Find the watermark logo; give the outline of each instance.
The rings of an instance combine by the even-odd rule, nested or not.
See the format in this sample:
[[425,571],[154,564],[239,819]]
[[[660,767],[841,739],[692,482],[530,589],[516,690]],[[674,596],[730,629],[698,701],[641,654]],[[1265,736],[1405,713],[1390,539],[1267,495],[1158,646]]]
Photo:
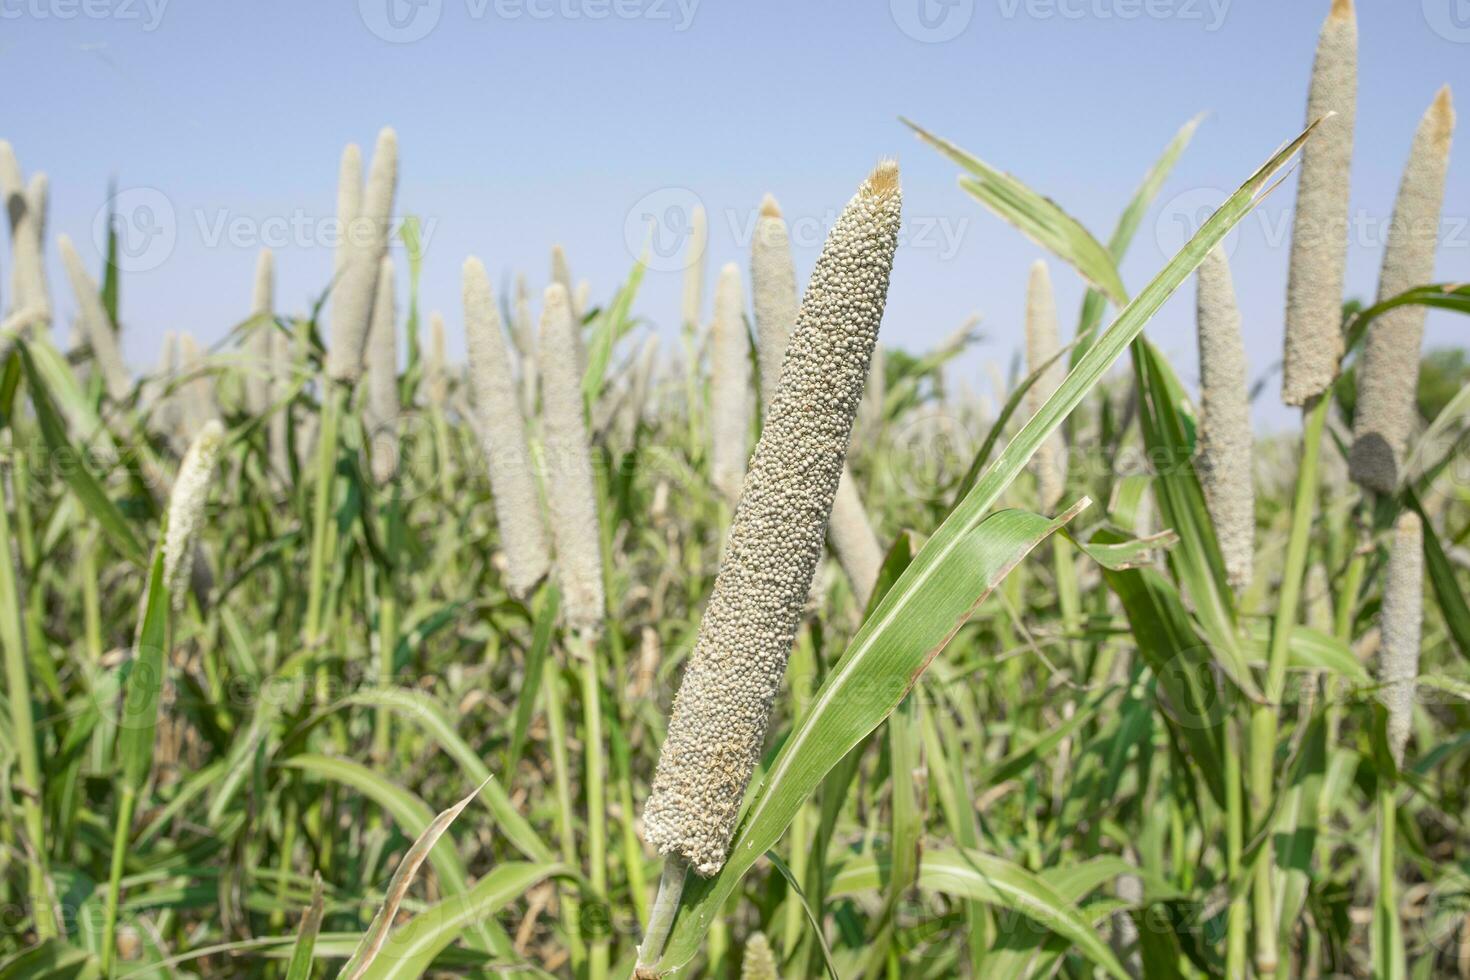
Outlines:
[[[700,0],[464,0],[464,16],[471,21],[602,21],[607,20],[664,22],[672,24],[674,31],[682,33],[692,25]],[[371,33],[388,43],[405,44],[425,39],[438,26],[443,14],[444,0],[358,0],[360,18]]]
[[669,187],[656,190],[641,197],[627,213],[624,226],[624,242],[631,256],[642,259],[649,270],[657,272],[673,272],[682,270],[699,257],[691,254],[690,247],[694,232],[693,216],[696,209],[702,207],[702,201],[691,189],[680,187]]
[[923,43],[940,43],[954,39],[966,30],[973,18],[975,5],[974,0],[890,0],[890,13],[895,23],[904,34]]
[[1197,24],[1206,32],[1217,32],[1224,24],[1228,14],[1231,0],[998,0],[1001,16],[1009,21],[1020,17],[1038,21],[1065,20],[1133,21],[1142,19]]
[[1425,20],[1432,31],[1440,37],[1455,43],[1470,43],[1470,0],[1422,0],[1422,9]]
[[148,34],[157,29],[163,19],[169,0],[0,0],[0,20],[70,21],[80,19],[95,21],[113,20],[123,22],[139,22],[143,31]]
[[[1180,251],[1230,196],[1220,188],[1202,187],[1188,190],[1176,195],[1164,204],[1155,220],[1154,237],[1161,254],[1170,259]],[[1238,231],[1232,231],[1223,240],[1219,246],[1227,256],[1233,254],[1238,241]]]
[[390,43],[401,44],[410,43],[423,39],[437,26],[442,14],[443,0],[358,0],[359,14],[365,26],[376,36]]
[[109,229],[116,236],[117,248],[116,266],[121,272],[134,273],[148,272],[159,267],[172,255],[177,239],[177,220],[175,210],[169,198],[156,188],[136,187],[119,191],[97,212],[92,225],[92,241],[101,255],[108,255]]

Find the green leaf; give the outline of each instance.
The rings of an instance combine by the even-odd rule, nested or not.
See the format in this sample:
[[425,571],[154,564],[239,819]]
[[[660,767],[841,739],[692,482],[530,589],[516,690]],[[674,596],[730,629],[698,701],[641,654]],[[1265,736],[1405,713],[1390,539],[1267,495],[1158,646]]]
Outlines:
[[568,874],[565,865],[553,863],[506,862],[498,865],[465,894],[447,898],[411,918],[389,934],[381,952],[362,976],[362,980],[407,980],[425,975],[436,956],[463,934],[468,927],[488,920],[502,908],[548,877]]
[[1124,606],[1139,652],[1162,688],[1168,723],[1187,748],[1212,797],[1223,806],[1225,799],[1224,753],[1226,735],[1223,722],[1231,710],[1223,701],[1225,690],[1212,669],[1213,662],[1175,588],[1153,568],[1118,571],[1104,569],[1103,577]]
[[[433,826],[435,818],[425,803],[417,796],[361,764],[350,760],[310,754],[302,754],[283,761],[280,765],[297,769],[349,787],[376,803],[391,816],[401,832],[420,840]],[[428,859],[439,878],[442,892],[452,895],[465,894],[469,889],[467,872],[451,840],[440,840],[436,834],[428,853]],[[502,933],[498,936],[487,929],[477,933],[477,940],[492,950],[508,950],[509,946]]]
[[[1074,902],[1040,876],[1002,858],[971,849],[927,852],[919,876],[919,885],[926,890],[977,900],[1028,916],[1052,932],[1069,940],[1080,953],[1115,977],[1129,977],[1105,941],[1081,914]],[[836,897],[880,888],[890,872],[887,855],[879,859],[866,857],[845,863],[833,879],[831,894]],[[1104,865],[1103,881],[1117,876],[1117,868]]]
[[423,730],[461,769],[468,778],[482,785],[482,792],[500,830],[515,847],[533,860],[544,862],[552,860],[551,852],[511,802],[499,780],[495,779],[476,751],[457,732],[452,719],[440,704],[426,692],[403,688],[366,689],[346,699],[345,704],[386,708]]
[[1036,193],[1018,179],[987,164],[946,140],[932,134],[910,121],[901,118],[919,137],[973,175],[960,178],[960,186],[983,204],[1035,242],[1070,264],[1089,282],[1120,307],[1129,301],[1111,254],[1085,228],[1050,199]]
[[[124,667],[123,693],[118,716],[118,749],[124,785],[136,792],[142,789],[152,768],[159,700],[163,689],[170,610],[169,597],[163,583],[164,556],[161,544],[155,551],[140,611],[140,623],[132,658]],[[165,529],[160,528],[160,542]]]
[[[418,871],[453,822],[475,797],[488,780],[458,802],[437,815],[424,827],[399,863],[386,890],[384,900],[349,961],[343,968],[341,976],[347,980],[358,980],[364,975],[381,952],[399,908]],[[318,876],[316,902],[320,901],[320,880]]]
[[86,455],[71,444],[66,434],[66,428],[51,401],[49,387],[32,356],[31,344],[21,343],[19,349],[39,427],[51,458],[81,503],[96,520],[121,554],[140,566],[147,562],[146,553],[130,525],[86,464]]
[[320,928],[323,915],[323,884],[319,872],[314,877],[313,889],[311,902],[300,923],[288,966],[286,980],[310,980],[314,947]]
[[620,288],[611,305],[600,313],[595,324],[593,339],[588,351],[587,364],[582,383],[584,399],[589,410],[596,402],[601,392],[614,346],[629,327],[629,312],[642,280],[645,269],[646,252],[634,265],[624,285]]

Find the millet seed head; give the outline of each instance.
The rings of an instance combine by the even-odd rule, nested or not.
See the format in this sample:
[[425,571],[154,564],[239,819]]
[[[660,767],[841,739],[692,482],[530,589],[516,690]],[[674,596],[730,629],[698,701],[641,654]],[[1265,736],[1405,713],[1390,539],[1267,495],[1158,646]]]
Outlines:
[[748,938],[742,955],[740,980],[779,980],[780,975],[774,953],[765,934],[761,932],[755,932]]
[[199,431],[185,455],[168,501],[167,526],[164,538],[164,583],[175,611],[181,609],[185,600],[195,557],[195,542],[214,472],[224,441],[224,428],[217,419],[210,419]]
[[[359,211],[344,234],[345,252],[333,290],[330,324],[330,344],[327,354],[327,373],[333,380],[351,384],[361,376],[381,260],[387,251],[398,171],[396,133],[390,128],[384,128],[379,135]],[[350,192],[339,191],[339,208],[350,203]],[[343,168],[345,177],[350,164],[344,154]]]
[[101,374],[110,399],[115,403],[122,403],[132,391],[132,380],[121,354],[116,333],[102,301],[98,286],[88,273],[69,236],[60,233],[57,242],[63,266],[77,304],[77,322],[81,332],[92,352],[93,358]]
[[1197,320],[1201,393],[1198,444],[1196,466],[1222,554],[1229,584],[1238,591],[1246,588],[1251,580],[1254,543],[1253,439],[1249,407],[1248,376],[1237,305],[1228,260],[1219,246],[1208,252],[1198,270]]
[[882,315],[901,218],[897,165],[885,160],[863,184],[831,229],[808,285],[785,358],[782,375],[735,512],[721,565],[673,709],[644,815],[645,838],[662,853],[679,857],[704,876],[715,874],[724,863],[745,790],[763,747],[769,718],[811,584]]
[[392,259],[385,255],[381,260],[367,348],[367,393],[364,416],[365,433],[370,441],[370,468],[374,482],[380,486],[389,482],[397,468],[398,444],[397,420],[399,413],[396,318],[395,274]]
[[1310,84],[1306,117],[1309,124],[1331,113],[1304,147],[1293,224],[1287,294],[1282,397],[1288,405],[1302,405],[1325,390],[1335,380],[1344,349],[1341,321],[1344,270],[1348,240],[1348,215],[1357,90],[1357,25],[1351,2],[1336,1],[1321,30]]
[[463,266],[463,298],[469,366],[469,379],[490,479],[496,518],[507,566],[506,588],[514,597],[524,600],[544,577],[550,565],[548,538],[532,461],[500,317],[484,266],[478,258],[470,257]]
[[[1060,349],[1058,321],[1048,268],[1043,260],[1037,260],[1031,268],[1028,280],[1026,316],[1027,371],[1034,373],[1051,360],[1050,364],[1026,393],[1027,409],[1034,415],[1058,388],[1066,376],[1065,358],[1056,357]],[[1035,454],[1032,463],[1037,480],[1039,509],[1046,514],[1054,513],[1064,493],[1067,467],[1067,448],[1061,431],[1057,430],[1047,437]]]
[[[1381,494],[1392,494],[1399,483],[1405,447],[1417,421],[1416,390],[1426,308],[1411,304],[1388,311],[1370,324],[1358,375],[1353,444],[1348,461],[1351,478],[1361,486]],[[1383,301],[1411,288],[1433,281],[1439,228],[1454,120],[1449,88],[1442,88],[1419,124],[1398,193],[1387,236],[1377,298]]]
[[1398,517],[1390,545],[1380,617],[1380,690],[1388,715],[1387,733],[1390,752],[1397,766],[1402,765],[1411,722],[1420,657],[1423,592],[1422,523],[1416,512],[1406,510]]
[[712,349],[710,404],[712,449],[711,458],[711,477],[717,489],[732,503],[739,497],[746,470],[750,430],[751,376],[748,340],[739,268],[733,262],[722,268],[717,284],[711,338]]
[[560,284],[553,284],[545,290],[541,328],[540,362],[542,366],[543,437],[547,496],[567,626],[581,633],[601,630],[605,607],[600,537],[593,471],[585,417],[581,381],[576,352],[580,329],[573,317],[566,291]]
[[788,230],[775,199],[768,193],[762,203],[751,248],[751,280],[761,379],[762,409],[768,413],[778,383],[784,353],[799,310],[795,268],[791,253]]

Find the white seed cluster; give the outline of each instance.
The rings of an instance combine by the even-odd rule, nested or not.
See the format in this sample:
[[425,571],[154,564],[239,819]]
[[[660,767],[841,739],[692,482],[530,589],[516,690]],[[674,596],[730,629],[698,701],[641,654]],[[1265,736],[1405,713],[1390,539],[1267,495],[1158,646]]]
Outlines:
[[28,185],[12,148],[8,142],[0,140],[0,194],[4,198],[11,231],[11,314],[26,311],[34,314],[33,322],[50,319],[51,309],[43,259],[49,182],[43,173],[34,174]]
[[679,856],[702,875],[713,875],[724,863],[746,787],[762,750],[769,718],[810,587],[882,315],[899,226],[900,200],[897,165],[886,160],[870,175],[832,227],[812,275],[785,358],[783,373],[734,516],[724,555],[675,703],[644,814],[644,835],[662,854]]
[[255,322],[251,325],[246,349],[249,357],[245,379],[246,407],[251,416],[262,415],[269,408],[271,380],[269,375],[272,335],[276,332],[274,323],[270,321],[274,306],[274,259],[272,250],[261,249],[256,265],[252,299],[251,316]]
[[270,375],[269,402],[276,407],[270,416],[268,426],[268,440],[272,470],[285,479],[290,473],[290,437],[291,405],[285,402],[292,390],[292,338],[272,324],[268,331]]
[[775,956],[767,938],[762,932],[756,932],[749,937],[744,948],[741,964],[740,980],[779,980],[780,976]]
[[182,423],[188,428],[196,427],[218,415],[214,394],[214,380],[206,370],[205,355],[192,334],[185,331],[178,336],[178,363],[180,371],[187,378],[181,385],[181,406],[186,415]]
[[[1028,372],[1034,373],[1050,360],[1053,361],[1026,393],[1027,409],[1033,416],[1059,387],[1066,376],[1065,358],[1056,357],[1060,349],[1058,321],[1049,272],[1044,260],[1037,260],[1031,267],[1028,279],[1026,311],[1026,343]],[[1067,464],[1067,448],[1061,430],[1056,430],[1042,443],[1032,460],[1038,487],[1038,506],[1042,513],[1051,514],[1056,510],[1065,491]]]
[[695,205],[689,216],[689,239],[686,252],[681,302],[682,324],[686,327],[699,324],[703,295],[703,285],[706,269],[707,243],[708,237],[706,212],[703,207]]
[[57,241],[62,263],[77,304],[77,324],[91,351],[110,398],[116,403],[124,401],[132,390],[132,380],[121,354],[115,329],[103,304],[98,286],[88,273],[69,236],[60,234]]
[[538,382],[536,323],[532,311],[530,291],[524,274],[517,274],[515,285],[515,302],[513,312],[512,339],[517,351],[521,392],[521,409],[524,417],[532,417],[536,410]]
[[773,401],[785,352],[798,313],[798,296],[794,263],[791,254],[788,230],[776,200],[769,194],[763,199],[751,249],[751,274],[754,315],[757,335],[763,409],[768,412]]
[[713,324],[711,332],[712,354],[710,400],[711,472],[714,485],[732,504],[738,499],[745,476],[750,433],[751,385],[750,347],[746,325],[739,269],[733,262],[722,268],[716,287]]
[[399,412],[396,318],[395,274],[392,258],[384,256],[381,260],[367,346],[367,390],[364,411],[364,423],[370,443],[370,467],[373,480],[379,486],[389,483],[397,468],[398,444],[397,423]]
[[194,565],[196,552],[195,541],[215,469],[224,442],[224,428],[217,419],[211,419],[202,426],[185,455],[169,499],[164,544],[164,583],[175,610],[182,608]]
[[[751,254],[751,269],[763,405],[767,412],[773,403],[789,338],[797,317],[798,299],[794,264],[791,256],[788,231],[776,200],[768,193],[762,203]],[[882,564],[883,553],[867,515],[860,494],[849,469],[844,465],[833,504],[827,536],[860,606],[866,607]],[[881,351],[876,346],[870,363],[881,369]],[[871,389],[864,396],[863,406],[871,404]]]
[[1336,378],[1344,350],[1341,311],[1347,244],[1351,162],[1355,123],[1357,84],[1357,25],[1351,0],[1335,0],[1321,31],[1309,91],[1307,110],[1308,125],[1332,112],[1303,149],[1293,225],[1287,295],[1282,398],[1289,405],[1302,405],[1325,390]]
[[542,366],[543,435],[546,475],[546,490],[566,622],[574,631],[600,631],[605,609],[601,547],[595,487],[576,352],[580,327],[574,320],[566,290],[558,283],[545,289],[541,327],[540,359]]
[[1252,472],[1253,447],[1246,365],[1238,310],[1228,260],[1219,246],[1208,252],[1198,270],[1197,320],[1201,393],[1197,467],[1208,510],[1218,538],[1229,584],[1237,590],[1244,590],[1251,581],[1255,526]]
[[387,251],[397,179],[397,139],[392,128],[384,128],[379,134],[365,190],[353,182],[361,170],[360,157],[351,145],[343,155],[338,199],[339,221],[343,221],[343,239],[336,258],[337,274],[333,287],[329,345],[326,368],[331,379],[352,384],[361,376],[381,260]]
[[425,360],[425,379],[426,391],[429,402],[442,411],[448,406],[448,367],[445,323],[442,314],[435,312],[430,315],[430,341]]
[[[1363,488],[1389,495],[1398,485],[1404,450],[1417,421],[1416,388],[1426,309],[1412,304],[1391,310],[1370,323],[1359,374],[1349,474]],[[1439,226],[1454,120],[1449,87],[1442,88],[1419,124],[1397,196],[1385,248],[1378,293],[1380,301],[1433,280]]]
[[547,532],[541,512],[534,471],[498,311],[483,264],[471,256],[463,266],[463,300],[471,387],[490,479],[498,527],[507,562],[506,585],[511,594],[523,600],[546,574],[550,564]]
[[1423,590],[1422,525],[1417,513],[1406,510],[1398,518],[1390,545],[1380,617],[1380,675],[1381,693],[1388,715],[1387,734],[1391,755],[1397,765],[1402,765],[1415,696],[1421,643]]

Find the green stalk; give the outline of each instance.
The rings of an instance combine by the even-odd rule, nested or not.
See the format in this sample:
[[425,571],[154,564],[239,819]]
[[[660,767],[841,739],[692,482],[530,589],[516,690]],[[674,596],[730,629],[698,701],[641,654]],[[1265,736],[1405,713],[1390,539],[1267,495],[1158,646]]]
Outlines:
[[317,478],[314,497],[305,634],[307,647],[317,647],[322,640],[323,601],[327,583],[327,569],[329,565],[331,511],[336,481],[335,476],[339,422],[348,394],[347,389],[325,380],[328,387],[323,399],[317,450]]
[[[574,641],[575,657],[581,661],[584,722],[585,789],[587,820],[587,843],[590,885],[598,900],[608,912],[606,832],[605,781],[603,756],[605,745],[600,699],[601,690],[596,637],[587,632],[579,632]],[[604,980],[608,975],[610,946],[609,921],[593,923],[598,932],[592,939],[588,975],[592,980]]]
[[[1305,572],[1319,481],[1318,465],[1323,432],[1331,402],[1329,397],[1317,396],[1304,409],[1303,451],[1296,484],[1285,562],[1276,615],[1272,624],[1264,690],[1265,702],[1252,709],[1249,769],[1253,822],[1257,833],[1266,833],[1273,793],[1275,749],[1290,637],[1296,623],[1301,587]],[[1256,969],[1263,975],[1274,974],[1278,962],[1277,927],[1273,895],[1274,860],[1272,843],[1268,835],[1256,864],[1253,892]]]
[[99,586],[99,568],[97,558],[97,550],[100,544],[100,535],[94,527],[84,543],[82,554],[82,597],[85,646],[90,663],[94,666],[100,663],[104,652],[103,644]]
[[116,949],[116,923],[119,903],[121,879],[124,867],[130,829],[136,804],[136,791],[131,785],[124,785],[121,790],[114,834],[104,915],[102,945],[101,972],[104,977],[112,977]]
[[[1241,764],[1238,728],[1233,724],[1225,743],[1226,837],[1227,880],[1233,889],[1240,879],[1243,844],[1243,806],[1241,784]],[[1242,890],[1238,896],[1232,898],[1228,910],[1226,976],[1229,980],[1244,980],[1246,975],[1248,911],[1245,894]]]
[[[34,856],[28,863],[27,887],[37,936],[43,940],[57,935],[47,885],[47,850],[43,815],[40,806],[42,786],[32,710],[27,637],[23,623],[23,600],[16,570],[8,502],[0,502],[0,527],[0,640],[4,644],[5,664],[13,742],[18,758],[20,779],[16,789],[21,801],[22,817]],[[10,480],[5,479],[6,489],[14,491]]]
[[1378,892],[1374,906],[1372,945],[1374,976],[1384,980],[1401,980],[1405,975],[1404,951],[1397,907],[1397,892],[1395,866],[1396,811],[1394,797],[1394,780],[1379,775],[1377,797],[1379,847]]
[[[566,723],[563,709],[560,673],[551,662],[542,683],[542,692],[545,702],[549,743],[553,769],[556,799],[555,824],[560,842],[563,860],[569,866],[575,868],[580,866],[575,845],[573,811],[569,772]],[[581,936],[579,905],[570,887],[559,890],[563,909],[563,921],[574,974],[580,974],[587,955]]]

